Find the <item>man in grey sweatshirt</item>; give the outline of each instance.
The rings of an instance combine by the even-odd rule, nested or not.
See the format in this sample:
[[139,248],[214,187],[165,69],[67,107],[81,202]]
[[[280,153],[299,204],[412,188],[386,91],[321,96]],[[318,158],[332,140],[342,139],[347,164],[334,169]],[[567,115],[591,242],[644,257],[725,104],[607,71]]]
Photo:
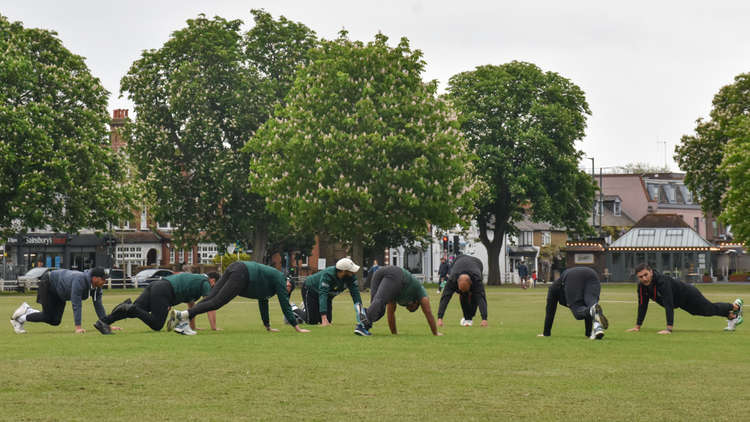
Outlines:
[[37,294],[37,303],[42,304],[42,311],[34,310],[25,302],[15,311],[11,318],[11,323],[16,333],[20,334],[25,333],[24,322],[43,322],[55,326],[60,325],[67,301],[71,302],[73,308],[76,333],[84,333],[81,323],[81,302],[91,297],[95,310],[99,318],[106,316],[106,312],[102,304],[102,287],[105,282],[104,277],[104,269],[99,266],[83,272],[64,269],[51,271],[40,278]]

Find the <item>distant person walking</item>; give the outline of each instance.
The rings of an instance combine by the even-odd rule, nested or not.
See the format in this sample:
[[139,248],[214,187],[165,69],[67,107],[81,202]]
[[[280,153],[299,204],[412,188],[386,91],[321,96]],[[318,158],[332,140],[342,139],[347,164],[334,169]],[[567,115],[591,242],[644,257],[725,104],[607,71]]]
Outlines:
[[447,262],[445,257],[441,257],[440,261],[441,261],[438,272],[438,276],[439,276],[437,293],[441,293],[447,281],[447,278],[451,268],[451,265]]
[[528,268],[522,260],[518,265],[517,270],[519,275],[521,286],[524,290],[528,287],[527,284],[529,275],[529,271]]

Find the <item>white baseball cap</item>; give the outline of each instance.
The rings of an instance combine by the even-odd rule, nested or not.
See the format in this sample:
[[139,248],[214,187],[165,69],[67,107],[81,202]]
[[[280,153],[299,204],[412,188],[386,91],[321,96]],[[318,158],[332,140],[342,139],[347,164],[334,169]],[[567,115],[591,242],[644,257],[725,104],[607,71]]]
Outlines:
[[346,271],[351,271],[349,272],[356,273],[359,269],[360,267],[353,262],[350,258],[343,258],[339,260],[338,260],[335,267],[339,270]]

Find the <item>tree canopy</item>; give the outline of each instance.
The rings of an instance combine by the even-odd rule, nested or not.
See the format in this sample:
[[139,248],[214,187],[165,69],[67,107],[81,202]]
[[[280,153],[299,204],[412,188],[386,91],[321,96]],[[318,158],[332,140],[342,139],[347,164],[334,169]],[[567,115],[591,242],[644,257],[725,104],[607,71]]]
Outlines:
[[476,217],[481,241],[488,251],[489,269],[489,283],[500,282],[499,255],[505,233],[514,233],[514,224],[528,212],[533,221],[544,221],[573,231],[586,232],[590,229],[586,220],[593,203],[595,186],[590,176],[578,169],[582,153],[575,148],[575,142],[583,137],[589,108],[582,90],[569,80],[553,72],[544,72],[534,64],[514,61],[500,66],[488,65],[455,75],[450,79],[447,97],[458,111],[461,128],[477,158],[475,162],[478,177],[488,186],[487,194],[478,199]]
[[241,148],[271,114],[274,106],[281,103],[298,65],[306,61],[308,49],[317,43],[314,33],[302,24],[290,22],[283,17],[277,22],[265,11],[252,10],[257,25],[243,35],[241,31],[242,20],[228,21],[220,17],[209,19],[202,15],[187,21],[187,26],[175,32],[160,49],[147,51],[133,64],[121,83],[121,88],[135,104],[136,120],[127,126],[128,151],[144,180],[152,212],[157,219],[175,224],[177,242],[193,241],[203,234],[217,243],[253,240],[254,258],[260,261],[264,258],[268,226],[273,223],[265,210],[264,198],[250,192],[248,174],[250,157],[241,153]]
[[750,180],[745,169],[750,158],[747,141],[748,133],[748,114],[750,114],[750,72],[736,76],[733,83],[721,88],[714,98],[709,120],[699,119],[696,122],[695,134],[682,136],[680,144],[675,148],[675,157],[681,169],[686,172],[685,181],[687,186],[698,198],[704,211],[721,216],[725,222],[732,224],[732,231],[745,241],[750,241],[747,230],[742,228],[747,219],[742,217],[745,213],[741,210]]
[[428,223],[449,227],[461,222],[471,209],[474,196],[470,174],[471,156],[447,104],[436,99],[436,82],[424,83],[421,78],[424,67],[421,51],[410,49],[408,40],[403,37],[396,47],[387,46],[387,36],[379,34],[368,44],[349,40],[344,32],[337,40],[324,42],[321,47],[312,51],[310,64],[300,70],[285,104],[258,132],[245,148],[256,157],[251,161],[253,185],[266,197],[270,210],[287,219],[297,228],[316,227],[328,236],[353,246],[353,259],[361,263],[362,246],[374,242],[378,238],[398,243],[428,235]]
[[53,230],[73,232],[85,227],[102,229],[130,214],[130,192],[125,182],[124,159],[109,147],[109,139],[107,103],[109,93],[103,88],[99,80],[91,74],[83,57],[70,53],[52,31],[24,28],[21,22],[11,22],[0,14],[0,138],[0,230],[5,234],[48,226]]

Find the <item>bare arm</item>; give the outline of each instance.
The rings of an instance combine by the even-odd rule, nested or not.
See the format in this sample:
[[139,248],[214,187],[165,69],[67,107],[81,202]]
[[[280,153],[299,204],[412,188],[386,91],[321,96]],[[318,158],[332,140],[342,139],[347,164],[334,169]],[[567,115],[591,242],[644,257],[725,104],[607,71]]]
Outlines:
[[433,334],[433,335],[440,336],[443,334],[438,332],[436,322],[433,315],[431,311],[431,307],[430,305],[429,298],[425,296],[421,298],[420,304],[423,312]]
[[208,318],[211,330],[215,331],[220,330],[216,325],[216,311],[214,310],[212,311],[208,311],[207,314],[207,318]]
[[387,304],[387,308],[386,310],[389,327],[392,334],[397,334],[397,331],[395,318],[396,302],[392,302]]
[[[194,318],[190,319],[189,324],[190,328],[194,330],[196,329],[195,320],[195,316]],[[195,302],[191,302],[193,301],[187,303],[188,310],[194,306]]]

